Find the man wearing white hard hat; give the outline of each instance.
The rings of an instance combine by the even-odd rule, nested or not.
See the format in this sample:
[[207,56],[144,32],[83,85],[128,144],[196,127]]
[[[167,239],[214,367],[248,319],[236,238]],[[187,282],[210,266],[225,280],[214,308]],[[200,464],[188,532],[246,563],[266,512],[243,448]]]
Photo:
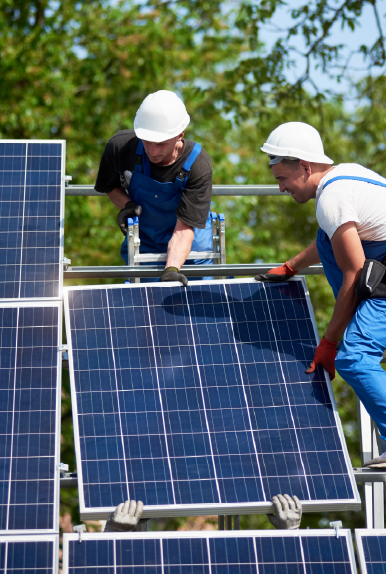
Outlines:
[[[210,158],[200,145],[184,138],[184,131],[191,120],[182,101],[175,93],[164,89],[147,96],[137,111],[134,123],[134,130],[123,130],[114,135],[108,143],[102,157],[95,187],[97,191],[107,193],[111,201],[119,208],[118,223],[125,237],[120,252],[127,265],[128,259],[127,236],[127,219],[139,215],[140,253],[167,253],[167,261],[160,281],[180,281],[186,286],[188,282],[186,277],[179,271],[191,251],[213,251],[212,229],[209,213],[212,191],[212,167]],[[212,262],[207,260],[195,260],[195,264]]]
[[[316,215],[320,228],[315,242],[283,265],[257,277],[261,281],[281,282],[289,279],[301,270],[320,261],[336,298],[336,305],[329,325],[313,356],[313,360],[306,372],[313,373],[318,365],[322,365],[329,373],[332,380],[335,376],[335,367],[340,375],[350,384],[377,425],[380,433],[379,443],[381,455],[364,465],[380,469],[386,467],[386,374],[380,364],[386,345],[386,273],[386,179],[359,164],[341,164],[333,167],[333,161],[325,155],[322,141],[318,132],[312,126],[299,122],[290,122],[281,125],[272,132],[261,150],[269,155],[269,164],[282,192],[289,192],[297,203],[304,203],[312,199],[316,199]],[[337,343],[343,335],[343,339],[337,355],[336,349]]]

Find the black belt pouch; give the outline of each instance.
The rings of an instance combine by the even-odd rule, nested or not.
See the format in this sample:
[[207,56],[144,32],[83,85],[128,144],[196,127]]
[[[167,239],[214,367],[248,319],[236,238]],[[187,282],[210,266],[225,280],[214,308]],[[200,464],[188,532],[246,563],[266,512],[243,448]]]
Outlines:
[[356,286],[356,293],[359,299],[362,300],[372,298],[386,298],[386,265],[385,267],[386,257],[381,262],[371,259],[366,259],[360,277]]

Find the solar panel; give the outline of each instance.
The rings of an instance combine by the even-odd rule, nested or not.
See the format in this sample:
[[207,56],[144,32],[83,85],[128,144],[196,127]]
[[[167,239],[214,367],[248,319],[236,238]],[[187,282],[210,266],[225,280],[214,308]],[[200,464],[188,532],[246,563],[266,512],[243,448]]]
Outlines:
[[1,303],[0,308],[0,494],[0,534],[30,530],[45,532],[58,532],[58,508],[59,502],[58,489],[59,473],[58,469],[60,440],[60,377],[61,371],[58,367],[61,360],[60,350],[62,302],[19,302],[15,303]]
[[260,283],[247,279],[193,283],[186,289],[175,284],[132,285],[100,287],[72,287],[64,289],[81,514],[82,518],[107,517],[117,504],[129,498],[144,501],[146,516],[164,516],[264,512],[271,508],[270,498],[279,493],[297,494],[306,511],[335,508],[359,508],[360,501],[329,382],[320,367],[311,376],[305,373],[317,343],[316,328],[304,278],[278,285]]
[[0,539],[0,574],[54,574],[58,572],[58,559],[59,535],[25,535],[23,536],[2,536]]
[[195,532],[167,532],[116,534],[84,534],[80,545],[76,535],[64,533],[63,550],[63,574],[75,574],[80,571],[84,574],[91,574],[105,572],[109,574],[120,574],[127,572],[146,574],[211,574],[271,574],[275,573],[298,574],[324,573],[355,574],[356,570],[350,531],[341,529],[339,539],[332,530],[305,530],[301,531],[233,531]]
[[363,529],[356,529],[355,533],[357,552],[359,559],[360,566],[362,574],[386,574],[386,529],[375,529],[371,530]]
[[64,205],[64,177],[65,141],[15,140],[1,140],[0,145],[0,299],[31,298],[56,298],[61,295],[62,277]]

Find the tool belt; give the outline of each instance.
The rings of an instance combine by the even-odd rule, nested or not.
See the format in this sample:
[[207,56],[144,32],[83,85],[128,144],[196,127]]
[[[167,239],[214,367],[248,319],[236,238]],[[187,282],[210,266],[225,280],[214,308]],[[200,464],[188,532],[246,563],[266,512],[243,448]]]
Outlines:
[[356,286],[356,293],[359,299],[362,300],[372,298],[386,298],[386,255],[381,262],[373,259],[366,259],[360,277]]

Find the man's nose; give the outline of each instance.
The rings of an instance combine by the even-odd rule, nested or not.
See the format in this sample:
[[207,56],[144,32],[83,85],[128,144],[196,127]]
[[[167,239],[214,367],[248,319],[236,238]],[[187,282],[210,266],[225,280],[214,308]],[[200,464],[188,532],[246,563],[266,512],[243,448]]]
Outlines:
[[285,192],[286,190],[287,189],[285,184],[281,181],[279,181],[279,188],[280,192]]

